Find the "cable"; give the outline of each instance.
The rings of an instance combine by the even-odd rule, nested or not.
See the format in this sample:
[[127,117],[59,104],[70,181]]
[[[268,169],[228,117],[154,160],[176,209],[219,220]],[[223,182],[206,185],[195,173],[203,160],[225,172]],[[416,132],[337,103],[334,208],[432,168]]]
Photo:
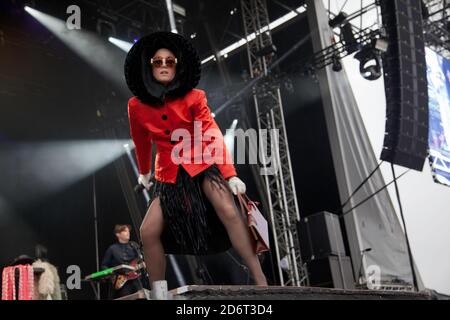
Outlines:
[[[362,187],[373,175],[379,168],[384,161],[381,161],[374,170],[370,173],[368,177],[363,180],[360,184],[353,192],[343,204],[342,204],[340,209],[343,209],[348,203],[351,199]],[[337,209],[336,211],[338,211]]]
[[342,11],[346,5],[348,1],[349,0],[346,0],[344,4],[342,6],[339,12],[343,12]]
[[407,170],[397,178],[384,186],[371,195],[367,197],[356,205],[343,213],[341,216],[342,217],[346,215],[375,196],[377,194],[385,189],[390,185],[401,178],[403,176],[409,172],[411,170]]
[[413,284],[416,291],[418,291],[417,279],[416,277],[412,255],[411,249],[407,232],[406,225],[403,213],[403,210],[400,197],[399,190],[396,177],[395,174],[394,166],[391,162],[391,167],[392,173],[394,180],[395,185],[396,195],[398,202],[400,212],[403,225],[404,229],[407,248],[409,256],[409,260],[410,262],[413,279]]

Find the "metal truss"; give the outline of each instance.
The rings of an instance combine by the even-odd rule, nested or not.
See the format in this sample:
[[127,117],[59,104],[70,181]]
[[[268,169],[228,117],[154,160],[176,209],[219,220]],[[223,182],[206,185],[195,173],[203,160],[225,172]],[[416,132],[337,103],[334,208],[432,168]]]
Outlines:
[[450,59],[450,0],[425,0],[423,2],[425,6],[425,14],[426,20],[424,24],[425,39],[426,45],[446,58]]
[[[357,46],[360,49],[367,45],[370,45],[374,40],[382,38],[381,20],[379,19],[370,25],[363,25],[364,15],[371,14],[376,10],[376,16],[379,16],[377,1],[374,1],[365,5],[361,5],[359,9],[351,13],[349,13],[345,21],[351,24]],[[353,53],[342,36],[340,28],[334,28],[334,34],[338,37],[339,41],[335,41],[332,45],[320,51],[315,53],[313,57],[306,63],[306,66],[313,70],[318,70],[334,63],[336,59],[340,60]],[[330,1],[327,10],[331,19],[341,12],[335,13],[331,12]],[[345,5],[340,9],[342,13],[345,9]]]
[[[322,69],[327,66],[332,64],[335,58],[341,59],[353,53],[348,50],[348,47],[343,40],[337,42],[332,46],[326,48],[316,53],[315,54],[310,64],[314,69]],[[367,28],[354,35],[357,42],[359,47],[361,48],[372,43],[376,39],[382,38],[381,37],[380,31]]]
[[133,29],[143,34],[169,29],[169,22],[167,12],[166,4],[164,0],[152,0],[150,1],[142,0],[80,0],[85,4],[96,9],[99,15],[99,19],[103,18],[114,24],[117,29],[124,28]]
[[[271,150],[270,155],[272,159],[271,168],[275,168],[274,172],[268,171],[269,158],[266,153],[267,149],[261,151],[264,161],[261,169],[269,205],[268,212],[273,235],[274,251],[277,261],[277,271],[282,286],[304,286],[309,284],[307,271],[301,260],[297,223],[300,219],[288,143],[279,83],[267,74],[272,62],[274,62],[274,52],[266,52],[273,46],[271,31],[262,29],[270,24],[267,8],[266,0],[241,0],[242,14],[246,38],[253,33],[257,34],[255,40],[247,43],[251,79],[263,77],[253,88],[253,97],[257,118],[257,123],[261,141],[266,141],[268,146]],[[281,260],[287,261],[286,276],[283,272]],[[279,135],[269,134],[274,128]],[[264,131],[269,133],[263,136]]]

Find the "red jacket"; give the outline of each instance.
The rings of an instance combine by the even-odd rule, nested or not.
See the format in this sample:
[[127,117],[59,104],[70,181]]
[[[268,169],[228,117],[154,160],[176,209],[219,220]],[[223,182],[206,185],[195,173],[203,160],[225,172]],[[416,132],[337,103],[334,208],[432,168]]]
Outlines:
[[[177,98],[166,97],[165,103],[160,107],[152,107],[141,102],[135,97],[130,99],[128,105],[128,112],[131,136],[135,145],[135,150],[140,174],[148,174],[152,167],[152,140],[155,144],[157,149],[155,164],[155,179],[162,182],[175,183],[180,163],[189,175],[193,177],[211,166],[215,163],[225,179],[236,176],[236,171],[224,142],[218,126],[211,114],[204,91],[193,89],[184,96]],[[186,141],[172,141],[172,134],[175,129],[183,129],[191,134],[190,153],[186,155],[181,148],[186,146]],[[212,152],[214,158],[204,162],[203,157],[199,158],[198,155],[204,152],[214,139],[219,139],[218,143],[222,145],[221,152]],[[217,129],[218,134],[209,143],[206,137],[200,144],[196,143],[198,136],[194,132],[200,133],[200,126],[195,130],[194,121],[201,121],[201,132],[202,136],[210,129]],[[171,154],[176,150],[181,157],[175,162]],[[193,149],[197,146],[197,150]]]

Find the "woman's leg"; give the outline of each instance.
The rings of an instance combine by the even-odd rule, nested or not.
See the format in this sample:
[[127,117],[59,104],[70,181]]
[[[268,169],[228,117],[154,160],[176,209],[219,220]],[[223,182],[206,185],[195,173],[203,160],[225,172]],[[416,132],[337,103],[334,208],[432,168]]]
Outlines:
[[234,203],[233,196],[231,192],[222,188],[221,190],[217,185],[213,185],[213,182],[208,178],[204,178],[202,187],[207,197],[213,206],[223,224],[224,224],[233,246],[242,258],[249,269],[256,285],[267,285],[267,281],[263,272],[257,255],[254,253],[248,229],[241,218]]
[[166,260],[163,246],[162,245],[160,237],[162,233],[164,225],[164,221],[159,197],[153,200],[142,223],[140,230],[143,247],[144,255],[147,271],[149,275],[151,286],[155,281],[164,280],[165,278]]

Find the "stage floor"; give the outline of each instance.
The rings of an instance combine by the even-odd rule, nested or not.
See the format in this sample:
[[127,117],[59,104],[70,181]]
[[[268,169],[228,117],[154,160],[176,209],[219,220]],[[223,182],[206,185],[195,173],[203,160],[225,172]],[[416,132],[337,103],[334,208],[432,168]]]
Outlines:
[[250,300],[432,300],[431,294],[427,292],[385,291],[361,290],[349,290],[322,288],[302,287],[291,287],[271,286],[267,287],[247,286],[197,286],[193,285],[179,288],[169,291],[174,300]]

